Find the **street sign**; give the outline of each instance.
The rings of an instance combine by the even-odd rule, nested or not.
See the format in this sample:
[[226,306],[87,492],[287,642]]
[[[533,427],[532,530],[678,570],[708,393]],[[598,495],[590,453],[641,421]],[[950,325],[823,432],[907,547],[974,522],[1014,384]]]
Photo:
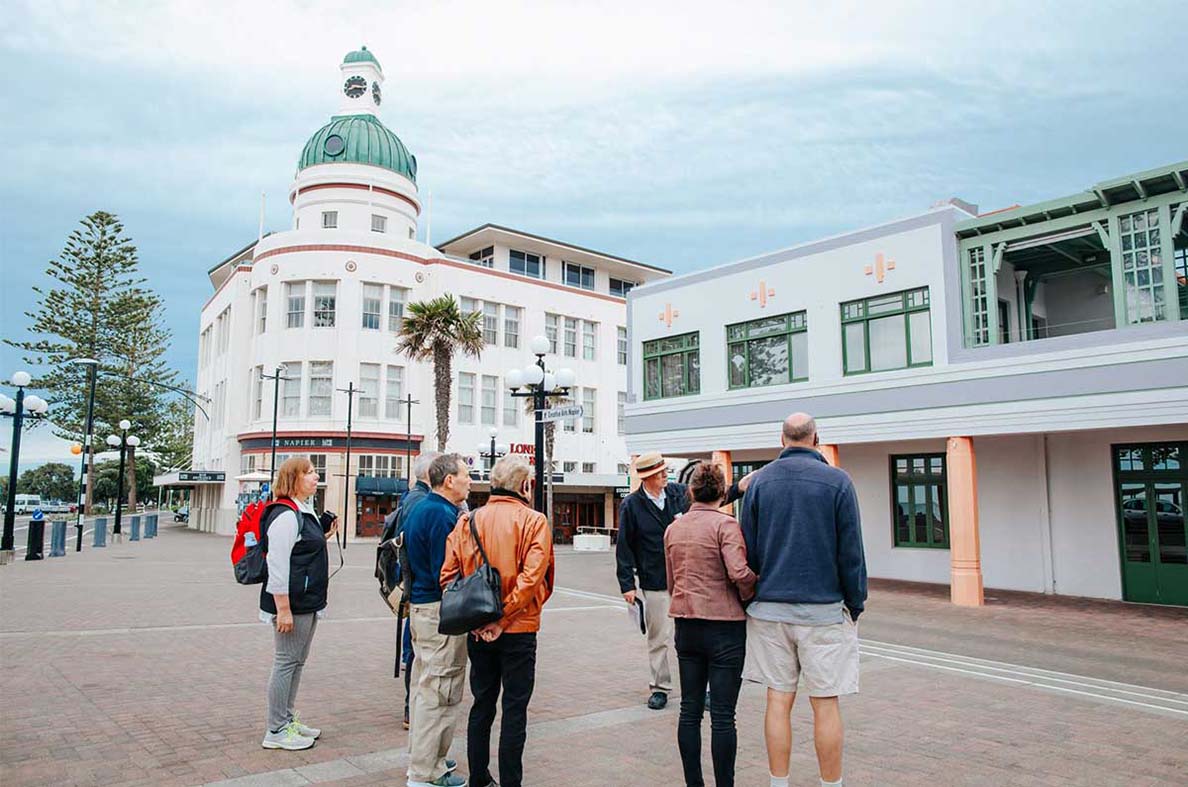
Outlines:
[[581,418],[584,414],[583,405],[568,405],[546,409],[540,412],[542,421],[556,421]]

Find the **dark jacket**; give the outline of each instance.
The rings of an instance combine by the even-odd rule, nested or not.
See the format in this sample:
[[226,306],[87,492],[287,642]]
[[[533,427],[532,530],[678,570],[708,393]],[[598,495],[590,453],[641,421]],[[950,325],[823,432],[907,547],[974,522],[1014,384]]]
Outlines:
[[[290,610],[294,615],[320,611],[327,606],[329,563],[327,541],[322,525],[316,516],[298,510],[299,537],[290,554],[289,593]],[[262,545],[266,554],[268,547],[267,529],[280,513],[291,510],[285,505],[274,503],[267,507],[261,518]],[[266,591],[267,582],[261,586],[260,609],[270,614],[277,614],[277,609],[273,595]]]
[[394,537],[400,529],[401,522],[416,504],[430,494],[431,490],[428,484],[422,481],[418,480],[412,489],[408,490],[401,498],[396,508],[385,518],[383,531],[380,539],[381,543]]
[[636,588],[636,573],[639,578],[639,588],[650,591],[667,590],[664,544],[664,532],[677,516],[688,510],[690,501],[686,485],[670,482],[665,487],[665,506],[662,511],[648,497],[642,485],[624,499],[620,507],[619,526],[616,548],[617,575],[621,592],[625,593]]
[[445,559],[446,542],[456,523],[460,513],[459,509],[442,496],[432,491],[412,509],[402,523],[413,580],[410,601],[414,605],[441,601],[440,573]]
[[752,480],[741,508],[741,523],[750,566],[759,577],[755,600],[788,603],[817,603],[844,602],[855,621],[864,608],[867,592],[867,579],[857,497],[848,473],[828,465],[816,450],[794,447],[785,449],[777,460],[763,467]]

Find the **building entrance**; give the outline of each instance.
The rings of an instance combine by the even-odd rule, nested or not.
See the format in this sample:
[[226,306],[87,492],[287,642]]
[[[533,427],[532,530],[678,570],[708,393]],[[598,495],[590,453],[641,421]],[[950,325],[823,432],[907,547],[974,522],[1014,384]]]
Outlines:
[[1114,463],[1122,564],[1123,596],[1129,601],[1188,606],[1188,539],[1184,511],[1188,496],[1188,442],[1114,446]]

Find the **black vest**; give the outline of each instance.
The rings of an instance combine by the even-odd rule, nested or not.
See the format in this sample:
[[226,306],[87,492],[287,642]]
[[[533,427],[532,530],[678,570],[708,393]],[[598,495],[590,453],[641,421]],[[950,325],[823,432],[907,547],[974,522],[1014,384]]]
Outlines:
[[[329,564],[327,540],[317,517],[299,510],[297,514],[300,528],[298,540],[293,547],[290,558],[289,591],[290,610],[294,614],[316,612],[324,608],[327,603]],[[267,530],[279,514],[290,509],[282,504],[273,503],[268,506],[261,518],[262,544],[266,553],[268,548]],[[260,609],[268,613],[276,615],[277,609],[273,595],[266,590],[266,582],[261,586]]]

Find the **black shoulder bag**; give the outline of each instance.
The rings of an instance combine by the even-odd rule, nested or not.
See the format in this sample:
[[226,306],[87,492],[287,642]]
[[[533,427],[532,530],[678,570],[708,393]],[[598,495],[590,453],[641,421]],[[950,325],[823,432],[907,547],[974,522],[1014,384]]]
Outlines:
[[478,510],[469,514],[470,529],[483,561],[471,575],[457,577],[443,590],[440,610],[439,633],[446,635],[461,635],[502,619],[503,605],[501,591],[501,579],[498,571],[490,564],[478,534],[475,522]]

